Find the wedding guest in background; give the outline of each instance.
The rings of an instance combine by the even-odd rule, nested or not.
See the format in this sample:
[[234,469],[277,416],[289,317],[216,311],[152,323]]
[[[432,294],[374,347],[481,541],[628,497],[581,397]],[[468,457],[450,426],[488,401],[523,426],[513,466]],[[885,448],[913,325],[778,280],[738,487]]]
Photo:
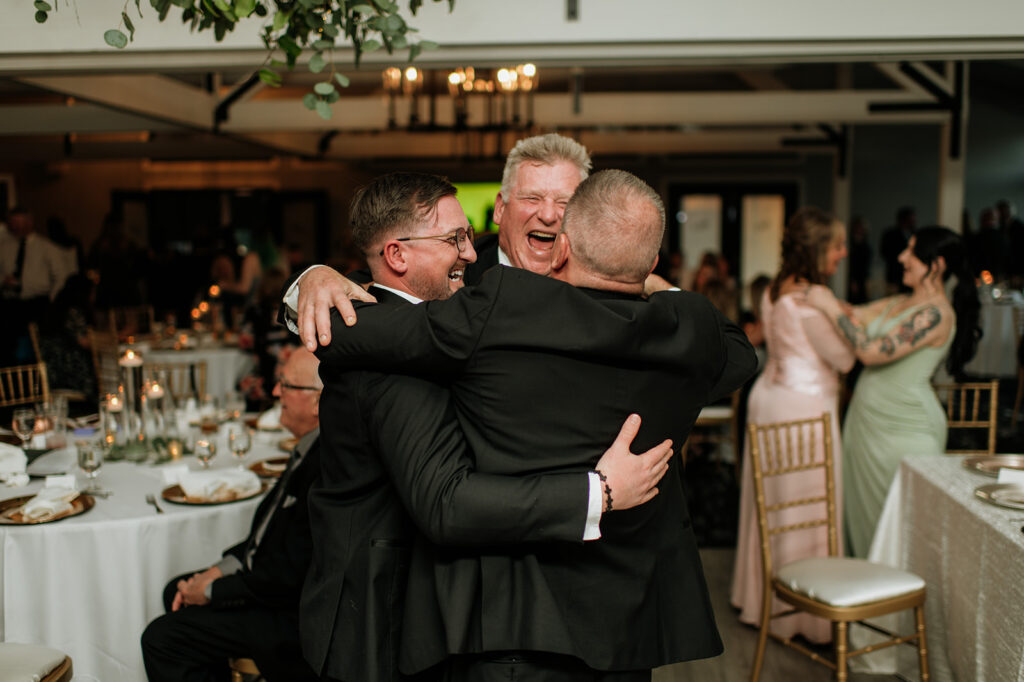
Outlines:
[[320,469],[319,402],[321,389],[316,356],[299,347],[285,361],[274,394],[282,400],[280,423],[298,439],[284,473],[257,508],[248,538],[226,550],[220,562],[202,571],[177,577],[164,588],[164,604],[167,612],[150,623],[142,635],[142,653],[149,682],[208,682],[228,680],[228,657],[252,657],[266,682],[313,682],[318,679],[301,655],[298,626],[298,598],[310,560],[312,544],[306,494]]
[[[946,417],[929,380],[943,358],[950,374],[958,378],[976,350],[980,331],[978,327],[979,301],[961,237],[943,226],[917,229],[899,258],[903,271],[903,283],[911,292],[886,298],[864,306],[849,308],[823,286],[812,287],[806,300],[827,315],[864,366],[845,417],[843,436],[843,516],[848,544],[853,555],[866,558],[886,495],[902,458],[909,454],[943,454],[946,442]],[[950,301],[944,283],[954,274],[957,281]]]
[[94,285],[85,275],[75,274],[70,277],[53,303],[40,320],[39,329],[40,359],[47,364],[47,377],[51,389],[65,389],[82,393],[88,402],[95,403],[98,392],[88,333],[88,325],[94,314]]
[[1001,280],[1005,272],[1009,245],[1005,233],[1000,227],[996,210],[990,207],[981,210],[979,221],[979,229],[971,238],[971,273],[976,276],[983,271],[988,271],[997,282]]
[[[847,255],[845,229],[834,217],[818,209],[807,207],[799,209],[785,226],[782,242],[782,266],[762,298],[761,309],[768,355],[766,364],[749,395],[747,418],[750,423],[771,423],[831,415],[833,434],[839,434],[837,417],[838,373],[848,371],[855,358],[825,315],[803,301],[804,293],[811,284],[823,285],[837,270],[839,262]],[[739,620],[749,624],[759,624],[761,617],[763,577],[749,442],[744,448],[741,487],[738,538],[730,602],[740,609]],[[789,534],[774,543],[773,556],[781,565],[801,558],[828,555],[828,539],[824,527],[803,533]],[[766,482],[767,495],[783,495],[786,499],[822,496],[826,493],[819,473],[799,472]],[[784,636],[802,635],[813,643],[831,642],[830,622],[804,613],[772,622],[772,631]],[[820,515],[819,511],[789,510],[785,523],[793,523]],[[842,448],[834,437],[833,456],[837,464],[842,458]],[[836,474],[837,489],[841,489],[841,478]],[[822,440],[818,438],[818,447],[823,449]]]
[[896,224],[886,229],[881,239],[880,252],[885,264],[885,278],[887,293],[892,294],[898,291],[906,291],[902,282],[902,269],[898,259],[900,254],[905,249],[909,239],[916,228],[916,212],[913,207],[905,206],[898,210],[896,216]]
[[96,306],[101,309],[139,305],[146,301],[145,275],[148,270],[149,259],[146,253],[127,236],[122,218],[114,214],[108,214],[104,219],[100,234],[90,249],[86,260],[88,268],[99,272],[99,280],[96,295]]

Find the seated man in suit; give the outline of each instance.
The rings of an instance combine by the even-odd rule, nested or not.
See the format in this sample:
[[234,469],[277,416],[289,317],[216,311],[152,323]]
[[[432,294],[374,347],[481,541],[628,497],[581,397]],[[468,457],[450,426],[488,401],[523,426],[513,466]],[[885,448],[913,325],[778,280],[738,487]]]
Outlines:
[[[564,221],[552,250],[551,279],[518,268],[491,268],[479,283],[444,300],[400,308],[372,305],[359,308],[359,323],[349,328],[336,311],[332,315],[333,342],[318,352],[324,376],[358,367],[439,377],[450,381],[456,415],[475,457],[476,472],[520,475],[592,469],[601,443],[611,439],[620,415],[635,411],[645,420],[637,438],[642,447],[669,433],[675,442],[684,442],[701,408],[739,388],[756,369],[756,357],[743,332],[700,295],[670,291],[642,299],[644,281],[655,265],[664,230],[665,212],[659,196],[638,178],[621,171],[603,171],[582,182],[565,211]],[[465,549],[418,544],[409,578],[401,657],[402,672],[417,673],[447,659],[444,679],[454,682],[522,681],[625,682],[648,680],[653,667],[720,654],[722,650],[684,497],[679,461],[674,461],[652,502],[602,519],[599,543],[538,543]],[[614,506],[615,486],[605,493],[606,509]]]
[[[559,541],[575,545],[599,537],[603,495],[610,489],[617,491],[613,509],[625,509],[649,500],[671,454],[667,442],[636,458],[627,449],[638,420],[629,420],[613,447],[598,463],[601,447],[592,454],[606,481],[586,468],[554,469],[527,477],[475,474],[445,386],[430,381],[349,369],[320,372],[325,384],[321,405],[323,450],[320,479],[310,492],[310,520],[313,531],[313,554],[299,609],[303,651],[316,672],[329,679],[350,682],[388,682],[399,679],[397,665],[406,578],[412,546],[422,532],[429,541],[447,544],[479,544]],[[394,173],[378,178],[357,192],[350,212],[354,240],[367,256],[375,283],[371,290],[382,308],[404,309],[419,301],[445,299],[461,288],[465,268],[477,258],[454,187],[441,177],[418,173]]]
[[297,347],[282,367],[274,392],[281,402],[280,424],[299,439],[284,473],[257,508],[248,538],[224,552],[223,559],[206,570],[172,580],[164,591],[165,614],[151,622],[141,637],[144,661],[149,682],[227,680],[229,656],[253,658],[267,682],[299,682],[319,679],[302,658],[299,641],[298,620],[299,593],[309,564],[311,543],[307,497],[311,483],[320,474],[319,404],[322,387],[314,354]]

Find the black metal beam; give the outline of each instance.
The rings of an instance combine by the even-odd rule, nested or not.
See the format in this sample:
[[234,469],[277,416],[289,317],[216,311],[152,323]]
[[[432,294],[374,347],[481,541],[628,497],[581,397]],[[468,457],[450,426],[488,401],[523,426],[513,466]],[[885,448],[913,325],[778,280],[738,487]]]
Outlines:
[[259,77],[257,72],[253,72],[247,80],[237,87],[222,100],[218,104],[214,112],[214,119],[213,126],[214,132],[219,132],[220,124],[228,120],[230,107],[247,92],[259,82]]
[[326,154],[330,147],[331,141],[340,133],[336,128],[335,130],[331,130],[324,134],[319,140],[317,146],[319,156],[322,157]]

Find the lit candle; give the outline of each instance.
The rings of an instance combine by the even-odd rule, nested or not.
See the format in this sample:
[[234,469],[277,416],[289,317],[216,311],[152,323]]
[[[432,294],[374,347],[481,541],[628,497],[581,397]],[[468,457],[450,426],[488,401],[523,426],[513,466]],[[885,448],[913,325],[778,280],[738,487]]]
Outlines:
[[107,407],[108,411],[113,412],[121,412],[123,408],[122,400],[116,395],[110,395],[107,401]]
[[143,364],[143,360],[141,354],[131,349],[127,349],[119,360],[119,365],[123,367],[141,367]]
[[147,397],[151,399],[156,399],[164,397],[165,392],[161,385],[157,382],[153,382],[150,386],[147,392]]

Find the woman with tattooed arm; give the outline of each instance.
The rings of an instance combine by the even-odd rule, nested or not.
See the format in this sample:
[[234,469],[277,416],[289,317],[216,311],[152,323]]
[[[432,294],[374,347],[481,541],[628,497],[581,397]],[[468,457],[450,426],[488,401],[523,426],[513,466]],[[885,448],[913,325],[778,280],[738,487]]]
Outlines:
[[[908,454],[941,454],[945,451],[947,429],[944,412],[929,381],[944,357],[949,374],[957,378],[977,349],[979,304],[974,281],[966,262],[962,237],[944,227],[928,227],[917,230],[898,259],[903,267],[903,282],[912,292],[885,298],[863,306],[851,307],[835,298],[831,291],[822,286],[810,286],[806,300],[827,315],[865,366],[850,402],[843,427],[843,490],[845,535],[851,555],[866,558],[883,504],[902,457]],[[950,302],[944,283],[954,274],[957,281]]]

